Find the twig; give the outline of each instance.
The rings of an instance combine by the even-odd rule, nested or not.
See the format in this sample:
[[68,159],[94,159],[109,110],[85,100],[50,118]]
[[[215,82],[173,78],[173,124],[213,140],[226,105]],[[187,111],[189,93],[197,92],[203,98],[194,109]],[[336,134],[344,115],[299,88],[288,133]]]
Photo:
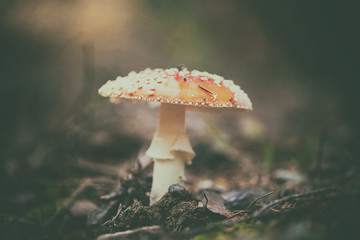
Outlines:
[[241,210],[234,214],[226,220],[234,219],[232,218],[234,218],[240,215],[241,214],[249,212],[249,210],[248,209],[255,203],[259,200],[270,195],[274,193],[274,191],[270,191],[272,192],[269,192],[253,200],[248,206],[245,210]]
[[113,222],[120,214],[122,210],[122,204],[120,203],[116,214],[112,219]]
[[246,211],[255,203],[259,200],[270,195],[274,193],[274,191],[270,191],[272,192],[269,192],[253,200],[248,206],[245,210]]
[[68,209],[75,200],[80,194],[84,192],[85,189],[92,186],[97,182],[102,182],[111,183],[111,179],[106,177],[96,177],[92,178],[86,178],[81,181],[77,188],[73,190],[70,196],[64,200],[63,200],[61,205],[56,211],[43,225],[43,227],[47,227],[53,224],[57,219],[64,211],[66,209]]
[[206,209],[209,201],[208,198],[204,192],[203,194],[206,201],[206,202],[204,206]]
[[141,232],[145,233],[160,234],[162,233],[162,230],[160,226],[154,225],[153,226],[149,226],[137,228],[132,230],[128,230],[123,232],[119,232],[108,234],[101,235],[96,239],[99,240],[103,240],[120,239],[127,238],[125,239],[132,238],[131,236],[137,233]]
[[280,212],[280,210],[274,208],[270,208],[271,211],[276,212]]
[[251,216],[248,220],[252,220],[257,219],[264,215],[264,214],[267,210],[272,208],[277,205],[285,202],[299,198],[307,197],[308,196],[321,194],[325,192],[335,192],[339,191],[339,189],[333,188],[321,188],[316,190],[300,194],[293,194],[280,199],[275,200],[264,206],[254,213]]
[[103,227],[109,224],[113,223],[120,214],[122,210],[122,204],[120,203],[116,214],[113,218],[103,223],[102,226]]
[[58,208],[52,217],[44,224],[44,226],[48,226],[52,224],[59,215],[72,204],[75,198],[81,193],[89,186],[93,183],[94,180],[90,178],[85,178],[80,184],[72,193],[71,196],[64,200],[62,206],[60,206],[59,210]]
[[109,165],[92,162],[78,157],[77,162],[78,167],[92,171],[103,174],[109,176],[122,177],[126,176],[127,172],[127,168],[128,169],[130,165],[126,162],[122,164],[118,165]]

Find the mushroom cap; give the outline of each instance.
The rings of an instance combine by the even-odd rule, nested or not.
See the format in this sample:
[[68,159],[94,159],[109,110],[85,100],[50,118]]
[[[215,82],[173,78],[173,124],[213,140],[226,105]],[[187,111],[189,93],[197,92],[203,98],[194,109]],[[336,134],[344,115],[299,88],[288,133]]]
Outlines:
[[99,90],[99,94],[105,97],[110,97],[110,102],[117,102],[122,99],[145,100],[143,101],[160,102],[174,104],[187,105],[191,111],[195,107],[202,107],[215,110],[219,108],[235,109],[252,110],[252,104],[246,93],[237,85],[231,80],[226,80],[221,76],[195,70],[189,71],[185,68],[181,69],[175,68],[165,69],[152,69],[148,68],[138,73],[132,71],[125,77],[118,77],[114,80],[110,80],[103,85]]

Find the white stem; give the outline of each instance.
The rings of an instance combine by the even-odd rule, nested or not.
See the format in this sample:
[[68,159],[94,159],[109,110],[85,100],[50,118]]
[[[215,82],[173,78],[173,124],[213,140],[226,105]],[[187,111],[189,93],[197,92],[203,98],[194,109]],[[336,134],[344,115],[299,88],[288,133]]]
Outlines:
[[167,191],[169,186],[173,184],[184,184],[185,178],[184,172],[185,164],[190,164],[192,159],[195,155],[192,149],[185,130],[185,106],[169,104],[165,104],[161,103],[159,111],[158,127],[151,144],[146,153],[151,157],[154,158],[154,165],[153,180],[150,199],[150,204],[152,204],[159,200]]
[[176,158],[174,159],[154,159],[153,175],[152,190],[151,188],[150,203],[151,205],[156,202],[167,192],[170,185],[175,184],[179,184],[184,186],[185,180],[186,180],[185,175],[185,164],[182,158]]

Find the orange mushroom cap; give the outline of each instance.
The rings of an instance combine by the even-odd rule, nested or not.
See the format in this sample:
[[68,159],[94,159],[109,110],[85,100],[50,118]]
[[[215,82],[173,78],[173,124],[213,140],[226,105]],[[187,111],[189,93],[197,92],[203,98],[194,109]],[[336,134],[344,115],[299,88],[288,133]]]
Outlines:
[[252,110],[252,104],[248,96],[240,87],[230,80],[226,80],[221,76],[195,70],[190,72],[185,68],[156,69],[152,70],[148,68],[138,73],[132,71],[125,77],[117,77],[116,80],[110,80],[99,89],[99,94],[105,97],[110,97],[111,102],[116,102],[123,98],[130,99],[177,104],[192,106],[216,108],[235,108],[239,109]]

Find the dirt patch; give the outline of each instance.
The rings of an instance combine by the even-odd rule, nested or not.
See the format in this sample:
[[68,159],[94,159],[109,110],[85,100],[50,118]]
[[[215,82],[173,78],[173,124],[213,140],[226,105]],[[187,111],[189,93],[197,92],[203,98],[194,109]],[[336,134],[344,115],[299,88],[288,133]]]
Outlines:
[[126,208],[121,210],[121,213],[115,218],[113,220],[106,223],[103,230],[109,232],[122,231],[139,227],[157,225],[161,226],[164,231],[181,231],[192,228],[202,227],[212,222],[221,220],[226,218],[223,216],[212,212],[205,207],[200,201],[193,198],[191,194],[186,191],[185,188],[179,185],[171,185],[168,192],[160,199],[160,201],[150,206],[144,206],[139,200],[134,200],[133,204]]

